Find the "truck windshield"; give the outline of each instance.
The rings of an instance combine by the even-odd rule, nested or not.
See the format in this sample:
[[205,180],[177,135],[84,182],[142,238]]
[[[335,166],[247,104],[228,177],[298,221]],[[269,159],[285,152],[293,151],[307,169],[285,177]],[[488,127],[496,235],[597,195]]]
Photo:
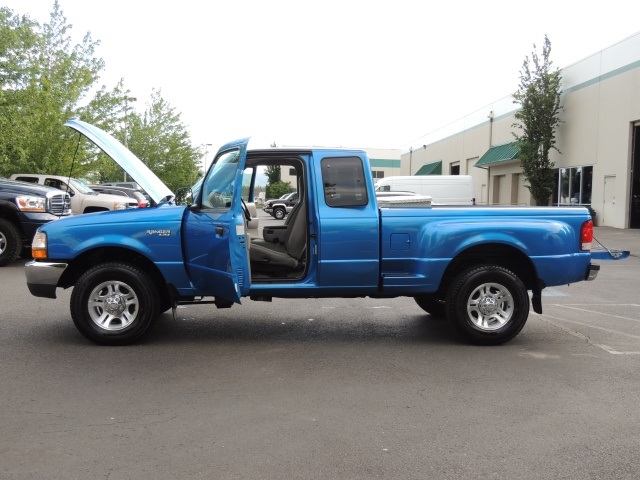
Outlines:
[[77,179],[72,178],[71,180],[70,178],[70,183],[73,188],[83,194],[89,194],[96,193],[91,188],[81,181]]
[[222,153],[216,161],[213,168],[209,172],[203,184],[202,191],[202,207],[215,209],[221,212],[228,211],[231,206],[234,184],[240,156],[240,149],[235,149]]

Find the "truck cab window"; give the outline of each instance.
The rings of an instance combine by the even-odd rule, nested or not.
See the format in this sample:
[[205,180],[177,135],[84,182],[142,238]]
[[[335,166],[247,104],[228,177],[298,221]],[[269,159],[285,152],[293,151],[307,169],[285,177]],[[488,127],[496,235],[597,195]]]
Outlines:
[[322,159],[321,162],[325,203],[331,207],[344,207],[363,206],[368,204],[368,198],[363,165],[361,159],[357,157],[332,157]]

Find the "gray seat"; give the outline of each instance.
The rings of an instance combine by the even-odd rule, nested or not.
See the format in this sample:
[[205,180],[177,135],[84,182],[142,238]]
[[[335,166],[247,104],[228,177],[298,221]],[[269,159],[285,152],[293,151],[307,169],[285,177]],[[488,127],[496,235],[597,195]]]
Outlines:
[[251,243],[249,252],[252,265],[276,267],[296,268],[300,263],[306,250],[307,236],[307,220],[306,203],[305,199],[301,199],[290,213],[282,243],[278,243],[268,242],[263,239],[254,239]]

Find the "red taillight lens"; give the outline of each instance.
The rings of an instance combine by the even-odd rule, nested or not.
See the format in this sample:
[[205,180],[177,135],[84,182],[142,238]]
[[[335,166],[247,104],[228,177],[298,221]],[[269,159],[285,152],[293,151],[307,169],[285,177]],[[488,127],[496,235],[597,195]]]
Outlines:
[[581,250],[586,251],[590,251],[593,239],[593,220],[588,220],[582,224],[581,231]]

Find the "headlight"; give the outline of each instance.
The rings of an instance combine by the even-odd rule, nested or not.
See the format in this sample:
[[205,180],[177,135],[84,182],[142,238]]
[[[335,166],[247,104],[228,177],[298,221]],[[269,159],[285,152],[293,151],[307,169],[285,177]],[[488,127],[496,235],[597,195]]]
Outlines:
[[17,206],[21,211],[36,212],[46,212],[46,199],[41,197],[23,196],[18,196],[16,199]]
[[123,201],[114,201],[114,210],[122,210],[127,209],[127,202]]
[[35,259],[46,259],[48,255],[47,248],[47,234],[38,230],[34,236],[32,243],[32,257]]

